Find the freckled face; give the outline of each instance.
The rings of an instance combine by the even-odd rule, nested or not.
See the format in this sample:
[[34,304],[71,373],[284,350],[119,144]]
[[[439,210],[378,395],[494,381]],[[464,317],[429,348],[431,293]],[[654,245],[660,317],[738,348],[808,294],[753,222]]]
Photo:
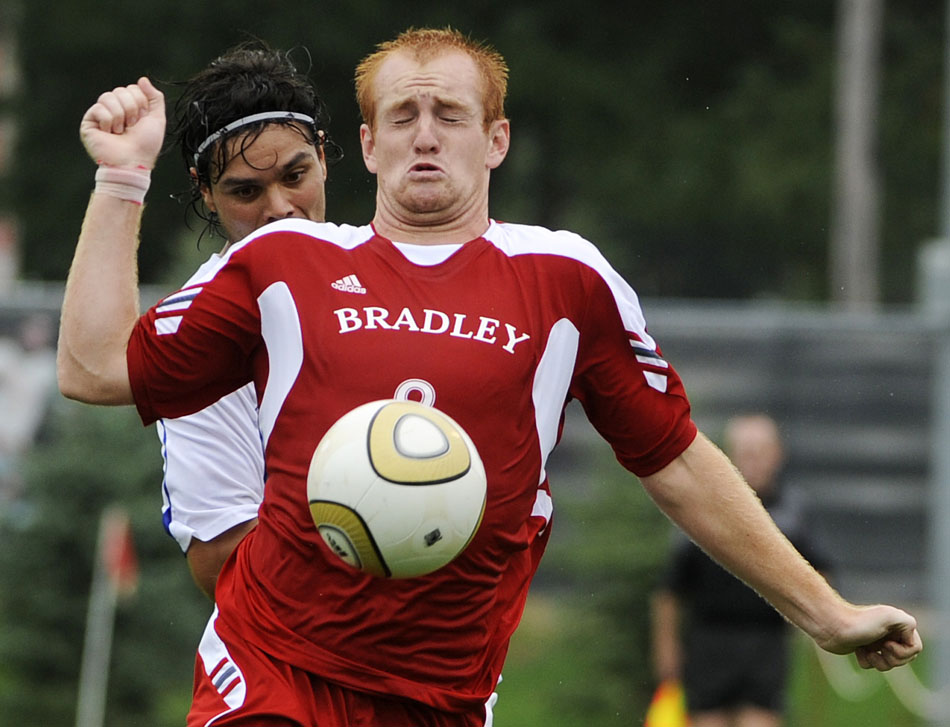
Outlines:
[[322,149],[309,142],[300,129],[275,124],[267,127],[242,151],[243,135],[226,140],[229,145],[228,163],[223,173],[208,187],[201,188],[206,207],[217,214],[230,243],[241,239],[265,224],[280,219],[293,217],[321,221],[325,218],[325,183],[327,171]]

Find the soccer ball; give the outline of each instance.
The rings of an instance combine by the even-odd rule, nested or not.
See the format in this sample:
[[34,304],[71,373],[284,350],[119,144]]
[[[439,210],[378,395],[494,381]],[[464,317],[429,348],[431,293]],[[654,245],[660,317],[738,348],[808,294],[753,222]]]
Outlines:
[[441,411],[414,401],[379,400],[356,407],[333,424],[315,448],[308,473],[307,490],[313,520],[326,545],[344,562],[363,571],[380,577],[405,578],[427,574],[451,562],[467,547],[482,521],[486,498],[486,477],[484,467],[472,440],[458,424]]

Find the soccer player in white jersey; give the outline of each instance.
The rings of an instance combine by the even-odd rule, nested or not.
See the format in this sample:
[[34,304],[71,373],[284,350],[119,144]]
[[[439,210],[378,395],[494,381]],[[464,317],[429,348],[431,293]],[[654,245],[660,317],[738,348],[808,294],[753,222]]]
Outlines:
[[[328,164],[340,159],[341,150],[328,136],[329,115],[310,79],[297,69],[289,54],[254,41],[228,50],[187,81],[175,105],[175,125],[171,134],[191,179],[191,206],[212,234],[225,238],[224,247],[194,274],[197,279],[216,264],[229,245],[266,223],[289,217],[323,221],[325,212],[324,185]],[[213,600],[214,585],[223,562],[243,536],[254,526],[264,490],[264,458],[257,418],[257,397],[251,383],[196,414],[180,418],[159,420],[157,428],[164,460],[163,523],[184,551],[195,582]]]
[[[293,220],[267,225],[230,249],[218,268],[139,317],[135,297],[135,235],[144,176],[138,169],[155,145],[163,98],[146,79],[116,92],[115,101],[89,110],[81,127],[89,154],[119,168],[103,175],[87,211],[65,295],[59,351],[60,386],[66,396],[100,404],[136,404],[144,421],[187,413],[252,380],[258,385],[268,482],[257,526],[242,541],[218,578],[215,611],[199,647],[190,724],[427,727],[490,726],[492,694],[549,533],[553,500],[544,465],[557,440],[564,408],[573,397],[662,509],[696,541],[829,652],[855,653],[861,666],[885,670],[911,661],[922,648],[914,617],[892,606],[856,606],[842,599],[784,538],[726,457],[696,429],[680,379],[649,335],[635,294],[589,242],[571,233],[493,221],[488,215],[488,182],[509,151],[510,127],[503,110],[508,68],[497,52],[453,30],[416,29],[380,46],[357,69],[357,92],[364,121],[360,132],[365,166],[377,176],[377,206],[372,225],[353,227]],[[384,579],[357,572],[328,551],[311,523],[304,482],[313,448],[331,423],[358,404],[392,395],[409,381],[467,430],[481,453],[489,480],[483,524],[463,555],[440,570],[414,579]]]

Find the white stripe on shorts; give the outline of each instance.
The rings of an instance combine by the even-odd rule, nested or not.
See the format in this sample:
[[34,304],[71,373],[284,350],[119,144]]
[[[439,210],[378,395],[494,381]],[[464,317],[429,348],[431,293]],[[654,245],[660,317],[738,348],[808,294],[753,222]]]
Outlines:
[[198,651],[205,672],[229,709],[212,718],[204,726],[209,727],[218,719],[242,706],[246,698],[246,683],[242,672],[232,659],[224,643],[213,629],[218,615],[217,607],[215,607],[199,644]]

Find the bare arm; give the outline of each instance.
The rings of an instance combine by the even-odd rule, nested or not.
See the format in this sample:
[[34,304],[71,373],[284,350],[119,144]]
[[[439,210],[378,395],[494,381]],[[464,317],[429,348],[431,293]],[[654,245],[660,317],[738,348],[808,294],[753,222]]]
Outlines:
[[701,433],[683,454],[659,472],[643,479],[644,487],[662,510],[713,558],[760,593],[788,620],[810,636],[825,650],[838,654],[855,653],[861,667],[887,670],[916,658],[922,646],[914,617],[892,606],[857,606],[845,601],[797,551],[778,529],[760,502],[723,453]]
[[[126,345],[139,313],[137,266],[138,234],[143,205],[97,190],[90,200],[67,281],[61,319],[57,361],[60,390],[67,397],[98,404],[133,404],[126,360]],[[88,109],[81,122],[80,134],[87,152],[97,163],[120,170],[133,169],[140,175],[153,167],[164,137],[165,116],[163,95],[143,77],[139,82],[104,94]]]
[[208,541],[193,540],[188,548],[186,556],[195,584],[213,601],[217,578],[224,563],[243,538],[253,529],[258,520],[254,519],[236,526]]

